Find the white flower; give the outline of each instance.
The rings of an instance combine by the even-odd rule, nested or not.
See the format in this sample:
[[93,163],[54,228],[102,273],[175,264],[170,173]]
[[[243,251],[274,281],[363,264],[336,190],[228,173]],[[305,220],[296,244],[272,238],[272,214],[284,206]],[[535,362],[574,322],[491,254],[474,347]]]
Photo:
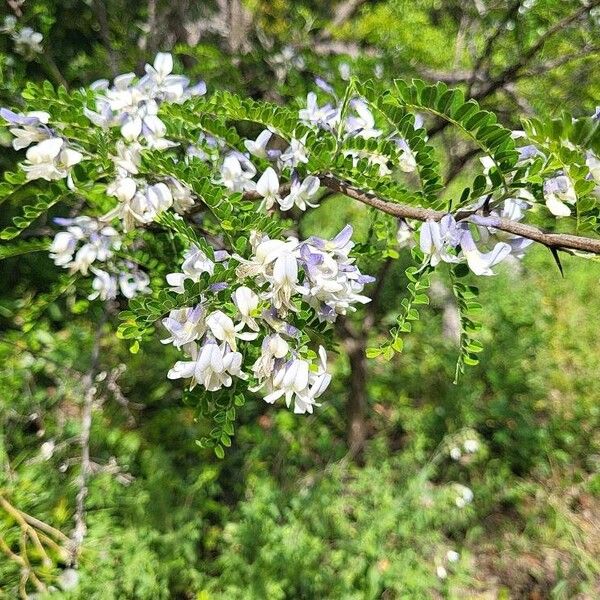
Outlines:
[[163,80],[172,72],[173,68],[173,59],[171,53],[164,53],[160,52],[156,55],[153,68],[148,69],[149,65],[147,65],[147,70],[151,70],[152,73],[156,75],[159,80]]
[[375,129],[375,121],[372,113],[369,109],[367,104],[362,100],[356,99],[351,101],[350,106],[356,111],[357,115],[350,115],[346,120],[346,129],[349,134],[358,136],[367,139],[380,136],[382,132],[379,130]]
[[[261,381],[272,376],[276,359],[282,359],[286,357],[289,351],[289,344],[278,334],[272,334],[264,338],[261,348],[261,354],[254,364],[252,368],[254,375]],[[262,383],[257,388],[253,388],[253,391],[262,388]]]
[[453,550],[449,550],[446,555],[448,562],[453,563],[457,562],[460,558],[460,554],[457,552]]
[[101,218],[107,222],[118,216],[123,222],[123,227],[126,232],[132,230],[137,223],[146,224],[154,221],[159,214],[169,208],[173,203],[173,197],[167,185],[161,182],[147,187],[145,191],[134,191],[135,182],[129,178],[125,178],[108,187],[107,191],[118,197],[120,202],[115,208]]
[[421,226],[420,233],[420,248],[423,253],[431,256],[430,260],[430,264],[434,267],[442,261],[451,263],[455,263],[459,262],[459,258],[448,251],[448,247],[454,247],[459,243],[460,237],[460,233],[452,216],[448,215],[442,218],[440,222],[431,221],[427,221]]
[[457,461],[461,458],[462,454],[460,449],[457,447],[453,447],[450,451],[450,456],[453,460]]
[[474,439],[468,439],[466,440],[465,440],[463,445],[466,452],[470,453],[474,453],[478,451],[479,447],[479,443],[478,440]]
[[438,578],[441,579],[446,579],[447,577],[447,571],[445,567],[441,565],[438,565],[436,569],[436,573]]
[[505,259],[511,253],[512,247],[507,243],[499,241],[489,253],[481,253],[476,246],[470,231],[466,230],[462,234],[460,243],[462,252],[466,258],[468,266],[473,273],[477,275],[493,275],[492,267]]
[[174,178],[170,178],[168,183],[173,199],[173,207],[176,212],[180,214],[185,214],[195,203],[191,189]]
[[221,177],[219,182],[233,192],[251,191],[255,188],[255,184],[252,179],[256,173],[255,167],[248,161],[244,161],[244,165],[247,169],[243,169],[239,157],[230,153],[224,160],[221,170]]
[[237,348],[237,339],[248,341],[256,339],[258,333],[244,332],[240,332],[244,327],[244,322],[234,325],[232,319],[220,310],[217,310],[208,315],[206,319],[206,324],[215,338],[220,341],[226,342],[234,352]]
[[192,344],[190,350],[192,361],[178,361],[166,376],[170,379],[191,378],[190,389],[194,388],[196,384],[202,385],[209,391],[215,391],[225,387],[230,387],[232,383],[232,375],[244,380],[248,376],[241,371],[242,357],[240,353],[226,349],[225,345],[220,346],[213,342],[208,342],[201,347],[199,351],[196,345]]
[[112,275],[103,270],[92,268],[91,270],[96,275],[92,283],[93,292],[88,297],[89,301],[98,298],[103,301],[116,298],[117,294],[117,285],[116,278]]
[[294,412],[298,414],[313,413],[313,406],[318,406],[316,399],[326,390],[332,377],[326,372],[326,354],[323,347],[319,347],[319,362],[315,370],[311,370],[311,363],[304,359],[294,358],[280,365],[275,371],[271,379],[267,383],[267,388],[273,390],[264,397],[265,402],[273,403],[281,397],[285,397],[286,404],[289,408],[293,398],[294,402]]
[[259,331],[259,327],[253,316],[258,307],[259,299],[258,295],[249,288],[245,286],[240,286],[232,293],[232,299],[239,312],[241,322],[254,331]]
[[471,503],[474,497],[472,490],[469,488],[460,484],[456,484],[456,488],[459,494],[455,499],[455,503],[458,508],[462,508],[468,504]]
[[292,181],[290,192],[287,196],[279,201],[282,210],[286,211],[291,209],[295,205],[301,210],[306,210],[307,206],[314,207],[318,206],[310,201],[319,193],[320,181],[318,177],[313,176],[309,176],[301,183],[297,178]]
[[239,278],[250,277],[256,277],[257,283],[261,284],[269,280],[272,273],[272,266],[275,260],[284,253],[294,252],[297,246],[296,242],[292,240],[285,241],[279,240],[272,240],[267,237],[261,237],[253,236],[251,240],[254,251],[253,256],[249,261],[237,255],[233,257],[241,263],[236,269],[236,274]]
[[43,443],[40,448],[40,453],[42,460],[47,461],[53,456],[56,444],[54,440],[50,440]]
[[388,166],[389,158],[384,155],[366,151],[352,150],[344,150],[344,155],[353,158],[353,166],[357,168],[360,159],[365,159],[372,165],[378,166],[378,173],[380,177],[384,177],[390,175],[392,172]]
[[304,391],[308,385],[310,368],[310,364],[305,360],[294,358],[280,368],[276,373],[273,380],[273,386],[277,389],[265,397],[265,402],[272,403],[284,395],[288,407],[294,394]]
[[98,255],[98,249],[94,244],[86,243],[78,250],[71,265],[71,269],[74,271],[78,271],[85,275],[87,273],[90,266],[96,259]]
[[20,150],[25,148],[32,144],[51,138],[52,136],[51,130],[47,126],[50,115],[42,111],[34,111],[21,115],[7,109],[3,108],[0,111],[0,116],[10,124],[14,126],[8,130],[15,136],[12,142],[14,150]]
[[137,185],[134,179],[126,176],[115,181],[107,187],[107,194],[114,196],[121,202],[129,202],[135,194],[137,190]]
[[255,141],[249,140],[245,140],[244,144],[248,151],[253,155],[259,158],[268,159],[267,146],[272,136],[272,132],[266,129],[261,132]]
[[396,139],[396,144],[401,151],[401,154],[399,160],[399,166],[402,171],[407,173],[414,172],[417,168],[416,158],[415,157],[407,142],[403,139]]
[[118,170],[119,177],[126,177],[131,174],[138,174],[138,168],[141,162],[141,151],[142,147],[140,143],[135,142],[127,144],[122,140],[119,140],[116,145],[117,154],[112,157],[114,163]]
[[43,49],[41,45],[43,38],[42,34],[28,27],[24,27],[19,32],[13,32],[11,36],[15,44],[15,50],[26,57],[30,58],[35,54],[39,54],[43,52]]
[[118,280],[120,289],[123,296],[127,298],[132,298],[136,295],[150,292],[149,286],[150,280],[146,273],[138,269],[131,272],[120,272]]
[[560,175],[545,181],[543,186],[545,202],[548,209],[552,214],[558,217],[570,216],[571,210],[566,204],[576,204],[577,198],[576,193],[570,178],[565,175]]
[[264,206],[268,211],[276,203],[280,203],[281,199],[279,193],[279,180],[276,172],[272,167],[268,167],[260,178],[256,184],[256,192],[263,198]]
[[[67,226],[67,230],[57,233],[50,248],[50,256],[54,261],[56,265],[68,268],[73,272],[78,271],[85,275],[93,261],[106,261],[112,256],[114,251],[120,246],[120,240],[116,231],[111,227],[102,226],[99,222],[88,217],[78,217],[74,219],[56,219],[57,223]],[[80,242],[84,242],[77,251],[77,246]]]
[[171,335],[167,338],[160,341],[164,344],[171,343],[178,348],[185,346],[190,343],[201,338],[206,331],[204,308],[200,304],[193,308],[184,308],[172,310],[166,318],[161,321],[163,325]]
[[78,238],[72,232],[66,231],[61,231],[56,234],[49,250],[50,252],[50,257],[57,266],[66,266],[71,262]]
[[62,138],[51,138],[44,140],[29,148],[26,154],[27,162],[22,166],[26,173],[27,180],[42,179],[50,181],[66,177],[68,173],[68,169],[82,160],[83,158],[82,154],[67,147]]
[[285,314],[286,310],[296,310],[291,301],[292,295],[299,291],[298,282],[298,264],[296,256],[290,252],[282,252],[274,261],[272,278],[271,276],[272,287],[267,296],[271,300],[274,307]]
[[280,161],[283,166],[291,168],[294,168],[302,163],[304,164],[308,163],[308,158],[306,154],[306,149],[304,143],[306,139],[300,140],[293,138],[290,143],[290,145],[286,151],[280,156]]
[[314,124],[327,129],[335,127],[339,120],[339,110],[332,107],[331,105],[327,104],[320,108],[317,103],[317,97],[314,92],[310,92],[307,96],[307,108],[299,110],[299,119],[310,124]]
[[173,197],[170,189],[165,183],[161,182],[147,187],[146,196],[149,206],[148,211],[152,216],[145,217],[149,220],[148,221],[154,220],[155,216],[171,207],[173,203]]
[[195,245],[191,245],[186,252],[184,256],[184,260],[182,266],[182,273],[171,273],[166,276],[167,283],[171,286],[171,290],[180,293],[184,293],[184,282],[189,279],[195,282],[200,281],[200,278],[203,273],[213,274],[214,270],[214,262],[199,248]]
[[594,180],[597,185],[600,185],[600,160],[595,154],[589,151],[586,156],[586,164],[589,169],[591,178]]
[[363,275],[353,263],[353,259],[349,258],[348,254],[353,246],[351,239],[352,227],[346,226],[333,240],[324,240],[314,236],[310,238],[300,246],[300,259],[306,276],[300,289],[304,300],[316,310],[319,320],[333,322],[339,314],[344,315],[349,311],[355,310],[355,303],[366,303],[370,301],[368,297],[361,295],[365,284],[375,280],[371,277]]

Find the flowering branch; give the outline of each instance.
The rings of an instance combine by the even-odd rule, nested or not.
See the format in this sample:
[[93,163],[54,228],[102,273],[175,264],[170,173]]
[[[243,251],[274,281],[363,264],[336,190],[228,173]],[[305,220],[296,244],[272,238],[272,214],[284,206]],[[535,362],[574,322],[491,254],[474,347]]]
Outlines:
[[[201,410],[217,424],[201,443],[222,457],[233,436],[236,406],[244,405],[246,392],[259,392],[268,404],[281,400],[298,414],[312,413],[330,382],[326,348],[331,327],[362,305],[378,299],[385,273],[399,246],[415,245],[415,263],[406,270],[408,296],[403,299],[390,342],[376,348],[364,348],[376,314],[376,301],[348,346],[355,378],[350,446],[358,449],[364,429],[361,416],[365,402],[357,381],[365,379],[363,356],[389,359],[403,347],[402,334],[410,332],[420,304],[428,304],[429,275],[440,262],[449,263],[457,277],[494,275],[493,267],[510,256],[519,259],[534,241],[551,249],[600,255],[600,239],[550,232],[522,222],[529,208],[542,205],[555,218],[576,217],[577,225],[596,231],[600,217],[595,196],[600,190],[600,115],[544,123],[534,118],[524,122],[524,131],[512,131],[499,124],[495,115],[446,85],[396,81],[384,93],[375,83],[353,80],[342,97],[323,79],[316,83],[330,101],[321,105],[315,91],[308,94],[305,107],[295,110],[218,91],[206,99],[206,86],[173,73],[173,56],[160,52],[139,79],[132,73],[95,83],[89,92],[55,93],[45,88],[32,95],[25,115],[1,108],[0,115],[13,135],[14,150],[28,149],[18,171],[10,174],[0,188],[5,198],[29,181],[45,180],[34,200],[0,234],[0,239],[12,240],[73,191],[88,199],[94,214],[54,219],[61,228],[48,248],[55,265],[94,279],[86,284],[89,300],[112,301],[119,293],[131,301],[117,333],[135,354],[160,320],[168,335],[160,341],[176,347],[183,355],[166,374],[169,379],[186,379],[190,390],[197,386],[217,395],[214,402],[201,394]],[[441,168],[421,117],[421,111],[443,118],[475,143],[483,169],[462,192],[459,207],[452,215],[439,209],[437,198],[444,187]],[[331,194],[342,194],[396,218],[374,220],[376,243],[355,246],[349,224],[332,239],[294,235],[279,216],[315,208]],[[73,538],[76,551],[86,535],[85,504],[90,473],[89,442],[98,354],[97,338],[82,411],[81,464]],[[459,372],[476,362],[482,345],[471,335],[476,329],[471,312],[477,309],[472,286],[452,283],[461,313]],[[385,259],[377,288],[367,296],[373,277],[363,274],[355,261],[363,255]],[[264,128],[255,139],[244,139],[236,123],[251,122]],[[24,241],[12,244],[3,255],[14,256],[41,248]],[[420,195],[411,197],[399,176],[419,181]],[[182,253],[182,262],[175,272],[166,271]],[[90,132],[79,125],[82,114],[90,121]],[[107,196],[117,200],[107,213]],[[67,135],[77,123],[77,137]],[[418,228],[405,221],[422,222]]]
[[[488,218],[484,217],[490,227],[540,243],[547,247],[562,250],[574,250],[600,254],[600,239],[590,238],[568,234],[550,233],[536,227],[501,217],[494,217]],[[393,216],[406,219],[412,219],[420,221],[440,221],[447,213],[442,211],[386,201],[370,193],[365,192],[342,180],[331,175],[324,175],[320,177],[321,183],[329,189],[347,196]],[[478,215],[460,212],[456,216],[457,220],[467,220],[476,223]]]

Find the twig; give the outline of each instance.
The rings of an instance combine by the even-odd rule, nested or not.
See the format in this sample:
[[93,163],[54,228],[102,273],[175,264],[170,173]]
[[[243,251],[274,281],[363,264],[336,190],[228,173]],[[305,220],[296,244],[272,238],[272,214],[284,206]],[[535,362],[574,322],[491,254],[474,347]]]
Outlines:
[[484,49],[476,61],[472,70],[472,74],[467,86],[467,91],[466,96],[470,96],[473,85],[476,81],[480,71],[485,62],[489,60],[493,50],[494,44],[504,30],[507,24],[514,16],[518,14],[518,10],[521,4],[521,0],[515,0],[506,12],[491,35],[487,39]]
[[89,370],[84,379],[85,393],[81,418],[80,444],[81,450],[81,468],[78,480],[78,492],[76,496],[75,527],[71,536],[73,544],[72,551],[72,562],[75,562],[87,530],[85,518],[85,503],[88,493],[88,480],[91,472],[89,448],[93,406],[96,392],[95,379],[99,364],[100,348],[102,329],[106,319],[106,312],[103,313],[96,330],[91,355],[91,361]]
[[462,154],[451,159],[446,180],[446,185],[450,184],[461,172],[468,162],[480,152],[480,148],[471,148]]
[[18,18],[22,17],[23,15],[23,11],[22,13],[21,7],[24,3],[25,0],[7,0],[7,3],[10,8],[15,14]]
[[99,26],[99,32],[104,46],[107,52],[109,64],[109,68],[112,75],[114,78],[119,72],[119,67],[118,58],[111,40],[110,33],[110,28],[105,3],[103,0],[94,0],[93,5],[93,9],[96,14]]

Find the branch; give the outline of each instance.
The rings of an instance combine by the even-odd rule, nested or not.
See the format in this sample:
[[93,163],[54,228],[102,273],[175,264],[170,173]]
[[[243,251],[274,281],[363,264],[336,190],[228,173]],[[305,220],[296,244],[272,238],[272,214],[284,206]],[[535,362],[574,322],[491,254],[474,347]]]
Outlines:
[[500,36],[508,23],[514,16],[518,14],[518,10],[521,5],[521,0],[515,0],[503,17],[492,34],[488,37],[483,51],[477,60],[473,68],[471,77],[467,87],[468,91],[466,95],[469,96],[471,92],[473,85],[476,81],[482,66],[488,61],[492,53],[495,42]]
[[518,60],[508,67],[488,84],[474,95],[474,99],[480,99],[486,97],[496,90],[517,77],[520,70],[524,68],[528,63],[543,47],[548,39],[569,26],[574,22],[584,15],[588,14],[593,8],[600,5],[600,0],[591,0],[590,2],[582,6],[577,10],[552,26],[542,35],[538,39],[530,48],[522,52]]
[[[597,6],[600,6],[600,0],[592,0],[552,26],[528,49],[522,52],[516,62],[508,66],[497,76],[491,79],[487,85],[483,85],[472,95],[473,99],[480,101],[486,98],[496,91],[517,80],[526,77],[544,74],[550,69],[598,52],[597,46],[586,46],[577,53],[567,55],[533,69],[531,73],[522,72],[543,47],[549,38],[562,31]],[[464,77],[464,73],[458,72],[438,79],[445,82],[455,84],[468,82],[469,90],[474,84],[482,81],[482,74],[477,72],[474,68],[470,79]],[[448,121],[438,120],[429,130],[430,137],[437,135],[446,129],[449,125]],[[494,42],[498,36],[493,36],[489,39]],[[493,51],[493,42],[491,50],[486,49],[483,53]],[[548,69],[542,69],[545,65]]]
[[[321,183],[329,189],[347,196],[395,217],[425,221],[430,220],[439,221],[448,213],[441,211],[387,201],[377,197],[373,194],[365,192],[342,180],[330,174],[320,175]],[[567,234],[550,233],[534,226],[498,217],[495,221],[493,228],[537,242],[549,248],[561,250],[574,250],[596,254],[600,254],[600,239],[596,239]],[[459,212],[455,217],[459,220],[474,222],[473,215],[469,213],[464,215]]]
[[595,45],[587,45],[576,52],[564,55],[529,68],[527,71],[519,73],[515,79],[520,79],[543,75],[552,70],[569,63],[570,62],[587,58],[595,54],[600,53],[600,46]]
[[331,21],[319,36],[321,40],[330,39],[334,31],[340,27],[352,17],[361,5],[365,3],[365,0],[345,0],[335,7],[333,13]]

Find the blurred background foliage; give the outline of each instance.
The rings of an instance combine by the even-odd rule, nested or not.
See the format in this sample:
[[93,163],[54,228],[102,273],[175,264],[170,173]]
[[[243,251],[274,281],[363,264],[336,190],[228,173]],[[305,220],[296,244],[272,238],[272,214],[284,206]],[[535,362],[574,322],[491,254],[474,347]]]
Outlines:
[[[157,340],[133,356],[113,332],[117,307],[90,303],[69,293],[51,303],[32,328],[18,326],[21,308],[50,290],[58,270],[44,255],[1,261],[0,291],[0,598],[160,599],[591,598],[600,597],[600,341],[598,331],[600,265],[565,257],[563,279],[550,255],[540,248],[481,283],[482,361],[453,386],[457,346],[457,315],[446,276],[439,276],[403,353],[390,362],[364,361],[365,345],[378,342],[395,319],[406,285],[407,248],[389,248],[373,305],[342,326],[334,382],[321,410],[302,418],[252,399],[239,409],[236,436],[222,461],[196,444],[207,427],[164,376],[174,357]],[[399,0],[330,2],[273,0],[161,1],[133,3],[122,0],[6,0],[0,14],[43,34],[42,52],[23,55],[6,25],[0,36],[0,103],[16,107],[26,81],[47,79],[72,88],[143,66],[157,50],[173,50],[181,69],[194,78],[204,78],[210,90],[224,88],[277,102],[301,102],[320,76],[341,93],[350,75],[379,80],[418,77],[464,87],[510,127],[519,128],[519,116],[593,113],[599,97],[600,3],[574,0]],[[354,224],[359,240],[367,240],[367,209],[332,197],[298,223],[302,235],[336,233],[347,221]],[[454,186],[477,167],[471,147],[453,133],[432,123],[432,138]],[[75,570],[67,550],[74,530],[82,452],[88,444],[92,469],[84,511],[85,537]],[[16,161],[5,130],[0,130],[0,170]],[[89,441],[84,435],[84,397],[93,394]],[[14,206],[2,206],[1,222],[9,221]]]

